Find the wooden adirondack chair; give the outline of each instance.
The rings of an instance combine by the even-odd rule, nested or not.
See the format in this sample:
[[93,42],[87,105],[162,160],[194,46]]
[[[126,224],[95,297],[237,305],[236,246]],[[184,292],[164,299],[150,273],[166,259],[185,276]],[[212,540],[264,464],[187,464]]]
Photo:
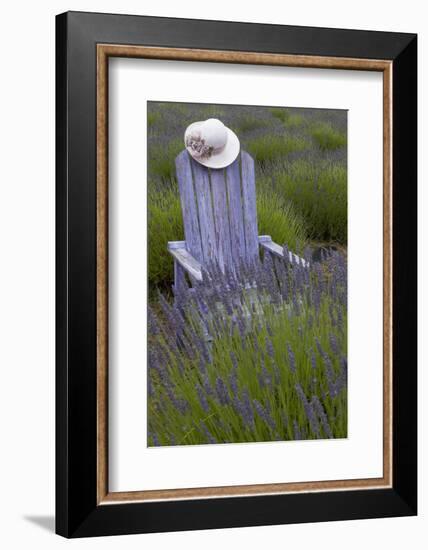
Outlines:
[[[193,159],[187,151],[183,150],[176,158],[176,170],[181,202],[185,236],[185,241],[173,241],[168,243],[168,249],[174,258],[174,287],[179,289],[187,272],[191,280],[202,281],[202,266],[208,266],[212,262],[216,262],[223,271],[226,265],[231,268],[238,266],[241,260],[250,261],[258,259],[260,246],[270,254],[283,258],[284,254],[283,247],[273,242],[269,235],[258,235],[254,162],[251,156],[246,151],[241,151],[236,160],[225,169],[208,169]],[[306,261],[289,251],[289,261],[306,265]]]

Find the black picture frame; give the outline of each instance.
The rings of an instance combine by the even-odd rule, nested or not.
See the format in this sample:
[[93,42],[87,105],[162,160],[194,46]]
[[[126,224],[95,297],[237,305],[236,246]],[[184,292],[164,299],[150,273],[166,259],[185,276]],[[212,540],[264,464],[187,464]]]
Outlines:
[[[417,156],[417,35],[409,34],[136,16],[69,12],[56,17],[56,394],[56,533],[66,537],[76,537],[342,520],[415,515],[417,511]],[[391,488],[327,491],[277,495],[195,499],[178,501],[113,503],[97,505],[97,470],[96,275],[96,207],[97,137],[96,124],[96,47],[99,43],[275,53],[311,56],[328,56],[393,61],[392,162],[393,191],[392,200],[393,353],[393,479]]]

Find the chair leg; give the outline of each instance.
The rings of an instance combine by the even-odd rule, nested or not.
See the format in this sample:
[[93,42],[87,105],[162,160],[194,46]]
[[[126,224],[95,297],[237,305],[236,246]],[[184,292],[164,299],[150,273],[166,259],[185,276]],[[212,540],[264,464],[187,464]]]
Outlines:
[[177,260],[175,260],[174,263],[174,281],[173,292],[175,297],[177,297],[181,290],[185,289],[186,287],[185,275],[185,271],[183,267],[179,264]]

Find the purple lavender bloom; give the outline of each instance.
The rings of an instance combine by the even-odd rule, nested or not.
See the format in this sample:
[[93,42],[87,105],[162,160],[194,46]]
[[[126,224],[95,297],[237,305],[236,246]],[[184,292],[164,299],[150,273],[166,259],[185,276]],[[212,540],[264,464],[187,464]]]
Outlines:
[[203,420],[201,420],[200,423],[203,433],[206,437],[208,441],[210,444],[214,444],[218,442],[217,441],[216,439],[211,433]]
[[[263,387],[266,386],[270,388],[272,388],[272,377],[268,371],[264,362],[262,358],[261,361],[261,377],[263,381]],[[276,368],[276,363],[275,366]]]
[[337,321],[339,326],[342,327],[343,323],[343,313],[341,308],[339,307],[337,311]]
[[318,293],[322,293],[325,289],[325,279],[323,269],[320,263],[316,263],[313,270],[315,277],[315,288]]
[[207,400],[206,395],[202,388],[198,383],[196,387],[198,395],[199,401],[199,402],[204,412],[208,412],[209,410],[209,405]]
[[296,391],[303,405],[307,419],[308,419],[311,429],[316,438],[320,438],[320,433],[318,420],[311,405],[308,401],[304,392],[300,384],[299,383],[295,385]]
[[315,337],[315,341],[319,355],[320,354],[323,358],[326,354],[323,349],[319,340],[318,337]]
[[324,409],[318,397],[314,395],[311,402],[317,414],[320,419],[322,427],[324,432],[328,438],[334,438]]
[[274,421],[269,413],[258,400],[254,399],[253,401],[254,407],[259,417],[274,431],[276,430],[276,425]]
[[333,301],[329,306],[329,314],[332,325],[332,326],[336,327],[337,325],[337,321],[336,316],[334,312],[335,311],[334,308]]
[[294,438],[294,440],[301,440],[303,439],[302,434],[300,430],[296,420],[294,418],[293,422]]
[[258,339],[258,331],[254,331],[253,334],[253,345],[255,353],[261,352],[260,351],[260,349]]
[[245,350],[245,345],[244,347],[246,334],[246,329],[244,321],[241,316],[238,316],[237,319],[237,324],[241,338],[242,343]]
[[238,368],[238,361],[234,352],[232,351],[230,351],[230,356],[234,370]]
[[277,273],[280,293],[284,301],[288,301],[289,293],[289,284],[288,277],[289,279],[288,271],[283,262],[277,262],[276,266],[277,268]]
[[346,387],[347,383],[347,358],[342,356],[340,359],[340,373],[338,378],[336,382],[336,388],[337,394],[344,388]]
[[336,397],[337,393],[336,386],[334,380],[334,373],[332,363],[330,359],[327,354],[324,353],[323,357],[323,361],[325,368],[328,388],[330,397],[332,398]]
[[303,274],[304,268],[299,264],[294,267],[294,272],[295,278],[294,276],[295,283],[295,287],[297,291],[301,291],[303,287],[304,283],[304,272]]
[[227,388],[222,378],[218,377],[217,376],[216,383],[216,392],[221,405],[226,405],[230,403],[230,399]]
[[232,392],[232,396],[235,397],[238,395],[238,382],[237,369],[234,367],[231,372],[229,376],[229,384]]
[[159,302],[161,306],[163,312],[172,330],[178,333],[181,327],[179,322],[177,322],[177,317],[173,313],[173,309],[170,305],[165,298],[162,293],[158,293],[159,298]]
[[269,357],[270,357],[273,361],[275,357],[274,348],[272,342],[269,337],[266,337],[266,349]]
[[151,436],[153,442],[153,446],[160,446],[160,443],[156,433],[154,432],[150,432],[149,434],[149,438]]
[[171,387],[167,387],[166,390],[169,399],[175,408],[183,415],[188,411],[189,407],[188,403],[183,399],[179,398],[176,397]]
[[213,396],[213,389],[210,382],[208,375],[208,373],[205,373],[203,376],[202,380],[203,384],[203,388],[205,392],[208,396]]
[[254,428],[254,416],[249,396],[248,392],[249,391],[245,389],[243,392],[242,399],[242,410],[244,423],[251,428]]
[[290,371],[294,374],[296,374],[296,365],[295,356],[290,344],[288,342],[287,345],[288,360]]
[[339,353],[338,343],[336,338],[334,334],[330,334],[329,338],[330,346],[330,347],[332,351],[335,355],[338,355]]
[[148,310],[148,321],[149,333],[155,336],[156,336],[160,333],[157,319],[151,307],[149,305]]
[[309,350],[311,361],[311,367],[314,372],[315,372],[317,368],[316,357],[316,356],[313,350],[311,349]]
[[198,364],[199,368],[199,372],[204,376],[208,375],[207,374],[207,369],[206,364],[203,358],[201,357],[200,356]]
[[149,374],[154,370],[158,374],[159,380],[165,388],[171,384],[169,375],[167,370],[160,360],[159,355],[161,352],[160,348],[156,351],[149,348],[148,360],[149,366]]
[[318,285],[316,283],[312,288],[312,302],[317,313],[318,313],[320,308],[321,302],[321,291]]
[[292,298],[293,310],[295,315],[298,316],[300,313],[300,306],[299,302],[298,293],[296,292],[294,292]]

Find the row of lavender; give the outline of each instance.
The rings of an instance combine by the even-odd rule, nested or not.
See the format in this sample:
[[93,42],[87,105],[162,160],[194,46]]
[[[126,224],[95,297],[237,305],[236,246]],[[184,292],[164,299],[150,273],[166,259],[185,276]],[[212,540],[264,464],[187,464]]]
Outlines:
[[172,305],[160,294],[159,307],[149,309],[148,442],[150,446],[331,438],[347,437],[347,264],[343,254],[335,252],[308,267],[288,263],[266,254],[262,262],[223,273],[213,265],[205,271],[203,283],[176,289],[176,301]]

